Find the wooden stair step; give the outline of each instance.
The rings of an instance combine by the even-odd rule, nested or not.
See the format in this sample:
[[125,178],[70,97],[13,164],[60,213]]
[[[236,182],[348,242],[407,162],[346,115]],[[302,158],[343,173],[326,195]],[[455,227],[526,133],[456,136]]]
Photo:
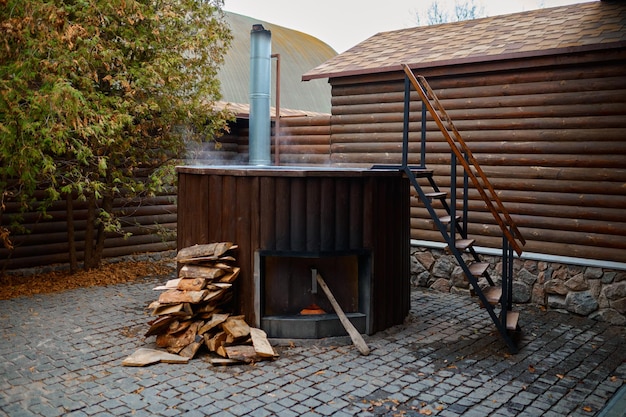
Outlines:
[[517,311],[507,311],[506,314],[506,326],[507,330],[516,330],[518,326],[518,324],[520,313]]
[[473,239],[458,239],[460,240],[456,240],[455,245],[456,248],[463,251],[470,247],[474,244],[475,240]]
[[498,286],[493,286],[485,289],[483,292],[487,300],[491,305],[495,305],[499,303],[502,295],[502,288]]
[[446,197],[447,196],[447,192],[433,192],[429,193],[425,193],[425,196],[430,199],[442,199]]
[[[439,217],[440,222],[444,224],[450,224],[452,220],[452,217],[449,215],[445,215],[441,217]],[[461,216],[455,216],[455,219],[458,223],[461,219]]]
[[473,276],[478,277],[482,276],[486,270],[487,270],[490,265],[489,263],[485,262],[477,262],[470,265],[469,266],[469,270],[472,274]]

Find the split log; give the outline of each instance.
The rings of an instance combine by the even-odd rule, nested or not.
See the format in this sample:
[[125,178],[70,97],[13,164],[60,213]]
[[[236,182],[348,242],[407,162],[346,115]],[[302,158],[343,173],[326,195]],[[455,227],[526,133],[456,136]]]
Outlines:
[[209,350],[209,351],[217,353],[218,349],[223,346],[225,342],[227,337],[227,333],[225,331],[221,331],[212,336],[206,332],[203,336],[205,344]]
[[179,355],[187,358],[192,359],[196,354],[202,345],[203,341],[203,337],[198,335],[196,335],[195,340],[180,351]]
[[193,246],[181,249],[178,253],[176,259],[177,261],[182,263],[189,260],[189,259],[207,257],[213,257],[217,258],[223,255],[234,246],[232,242],[221,242],[217,243],[212,243]]
[[189,362],[189,358],[154,349],[141,348],[123,360],[122,365],[125,366],[144,366],[159,362],[185,364]]
[[182,307],[184,307],[183,303],[175,304],[170,304],[162,305],[157,302],[151,304],[149,308],[153,308],[152,315],[155,316],[171,315],[176,313],[185,314]]
[[184,332],[175,334],[161,334],[157,336],[156,341],[157,346],[167,348],[169,352],[174,352],[178,353],[185,347],[191,343],[195,341],[195,337],[197,333],[198,328],[200,324],[196,322],[190,325]]
[[228,313],[219,314],[221,313],[217,313],[212,315],[211,319],[202,326],[200,328],[198,331],[199,334],[202,335],[206,333],[220,325],[228,319],[229,315]]
[[226,357],[230,359],[238,360],[242,362],[249,363],[257,361],[259,359],[253,346],[247,345],[238,345],[234,346],[225,346],[224,349]]
[[171,315],[164,315],[166,316],[161,316],[149,323],[151,328],[146,332],[144,336],[147,337],[158,334],[163,333],[168,329],[171,323],[176,320],[176,317]]
[[161,290],[176,289],[178,284],[180,280],[180,278],[175,278],[177,279],[168,280],[165,285],[155,287],[154,290]]
[[202,301],[207,295],[208,291],[204,290],[200,291],[187,291],[173,290],[169,290],[161,294],[158,301],[163,304],[189,303],[196,304]]
[[259,357],[268,358],[277,356],[274,350],[268,340],[266,334],[263,330],[256,328],[250,327],[250,333],[254,349],[256,353]]
[[222,325],[222,327],[234,340],[250,336],[250,328],[248,324],[244,321],[244,316],[230,316]]
[[196,278],[207,279],[212,280],[224,275],[225,271],[219,268],[207,266],[193,265],[187,264],[182,267],[179,273],[179,278]]
[[177,286],[177,289],[183,291],[200,291],[206,288],[207,282],[204,278],[181,278]]
[[240,272],[240,268],[238,267],[234,267],[218,280],[221,282],[226,283],[231,283],[235,281],[235,280],[238,276]]

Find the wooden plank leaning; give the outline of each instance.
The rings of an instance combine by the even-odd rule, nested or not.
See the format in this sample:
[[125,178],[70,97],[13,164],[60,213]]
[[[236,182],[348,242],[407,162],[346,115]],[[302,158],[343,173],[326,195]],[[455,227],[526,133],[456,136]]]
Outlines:
[[340,320],[343,326],[351,338],[353,343],[357,347],[361,354],[365,356],[369,355],[370,350],[366,343],[358,331],[349,320],[341,308],[320,274],[318,273],[316,277],[317,282],[323,290],[329,300]]

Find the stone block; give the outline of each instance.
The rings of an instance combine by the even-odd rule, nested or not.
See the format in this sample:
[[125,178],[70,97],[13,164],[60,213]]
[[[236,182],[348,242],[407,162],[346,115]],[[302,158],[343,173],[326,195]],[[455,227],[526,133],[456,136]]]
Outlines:
[[415,257],[411,257],[410,259],[411,265],[411,274],[414,275],[418,275],[426,270],[422,264],[418,262],[418,261]]
[[617,273],[613,271],[608,271],[603,274],[601,278],[601,282],[604,284],[610,284],[617,281],[614,280],[617,274]]
[[430,288],[438,291],[447,293],[450,292],[450,283],[448,279],[442,278],[438,278],[430,287]]
[[528,303],[531,298],[532,287],[523,282],[518,281],[514,281],[513,284],[512,298],[514,303]]
[[569,292],[565,285],[564,281],[556,279],[552,279],[544,283],[544,289],[546,293],[551,294],[565,295]]
[[531,286],[537,281],[538,277],[525,268],[523,268],[518,272],[517,277],[519,280],[523,282],[529,286]]
[[622,281],[620,282],[608,285],[603,288],[602,293],[608,300],[616,300],[620,298],[626,297],[626,281]]
[[574,291],[581,291],[588,290],[589,286],[582,273],[576,275],[565,282],[565,285],[569,290]]
[[432,270],[432,275],[438,278],[449,278],[455,266],[448,257],[442,257],[434,263]]
[[451,276],[451,285],[454,287],[465,289],[469,288],[469,282],[466,277],[464,273],[462,268],[460,266],[456,266]]
[[559,309],[565,309],[565,298],[567,298],[563,295],[552,294],[548,294],[548,305],[550,308]]
[[428,252],[419,252],[415,253],[414,257],[426,270],[430,270],[434,263],[435,263],[435,259],[431,252],[427,251]]
[[610,300],[609,303],[610,307],[615,310],[621,314],[626,314],[626,297],[615,300]]
[[603,275],[603,269],[598,267],[587,267],[584,272],[584,277],[586,280],[595,279],[600,279]]
[[569,276],[567,267],[563,266],[560,266],[553,270],[551,279],[554,280],[559,280],[563,281],[567,280],[568,276]]
[[599,308],[598,303],[591,293],[590,291],[581,291],[579,292],[572,292],[568,293],[565,299],[565,308],[569,311],[584,316],[588,315]]
[[532,289],[531,298],[531,302],[535,304],[542,305],[542,306],[546,304],[546,294],[545,292],[542,284],[535,284]]

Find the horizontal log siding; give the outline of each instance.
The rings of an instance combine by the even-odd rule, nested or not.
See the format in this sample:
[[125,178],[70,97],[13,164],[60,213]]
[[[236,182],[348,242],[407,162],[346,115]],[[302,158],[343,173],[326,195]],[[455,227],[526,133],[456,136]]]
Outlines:
[[[330,161],[330,116],[298,116],[282,117],[280,121],[279,138],[280,165],[328,165]],[[222,137],[216,142],[208,142],[200,144],[190,144],[187,161],[188,164],[210,165],[247,163],[249,159],[249,146],[248,142],[249,132],[248,119],[239,119],[237,124],[232,127],[230,132]],[[276,150],[276,136],[275,123],[272,121],[271,140],[271,160],[274,165]]]
[[[626,53],[608,60],[589,54],[579,57],[577,66],[547,66],[546,57],[538,61],[539,69],[526,63],[524,70],[479,64],[482,72],[470,73],[477,68],[455,69],[455,76],[445,76],[441,69],[420,71],[427,79],[528,241],[524,251],[626,262],[626,111]],[[341,166],[369,166],[373,164],[397,164],[401,163],[404,83],[403,74],[376,74],[357,77],[332,79],[331,163]],[[446,191],[450,188],[450,148],[429,115],[427,121],[427,167],[434,170],[436,180]],[[480,246],[501,247],[499,229],[475,190],[470,190],[469,232]],[[441,241],[441,237],[413,193],[411,212],[411,238]],[[421,117],[421,104],[415,91],[411,92],[410,139],[410,164],[419,164]],[[569,63],[575,64],[575,59],[569,56]]]
[[[45,216],[36,211],[20,214],[18,205],[9,202],[2,217],[2,226],[12,229],[11,240],[15,247],[13,251],[0,247],[0,270],[23,268],[69,262],[65,202],[60,200],[47,209]],[[109,233],[105,242],[104,257],[117,257],[140,253],[171,250],[176,248],[176,224],[177,218],[176,189],[171,189],[168,194],[142,200],[136,199],[115,199],[114,211],[119,217],[124,233],[133,233],[126,238],[119,234]],[[84,240],[87,214],[85,202],[75,201],[74,214],[76,247],[78,260],[83,261]],[[10,226],[17,215],[23,218],[23,231]]]
[[[280,120],[279,152],[280,158],[280,164],[289,165],[328,165],[330,161],[330,116],[298,116],[294,117],[285,117]],[[272,145],[275,144],[275,131],[273,128],[272,135]],[[275,147],[272,146],[272,155],[275,155]]]

